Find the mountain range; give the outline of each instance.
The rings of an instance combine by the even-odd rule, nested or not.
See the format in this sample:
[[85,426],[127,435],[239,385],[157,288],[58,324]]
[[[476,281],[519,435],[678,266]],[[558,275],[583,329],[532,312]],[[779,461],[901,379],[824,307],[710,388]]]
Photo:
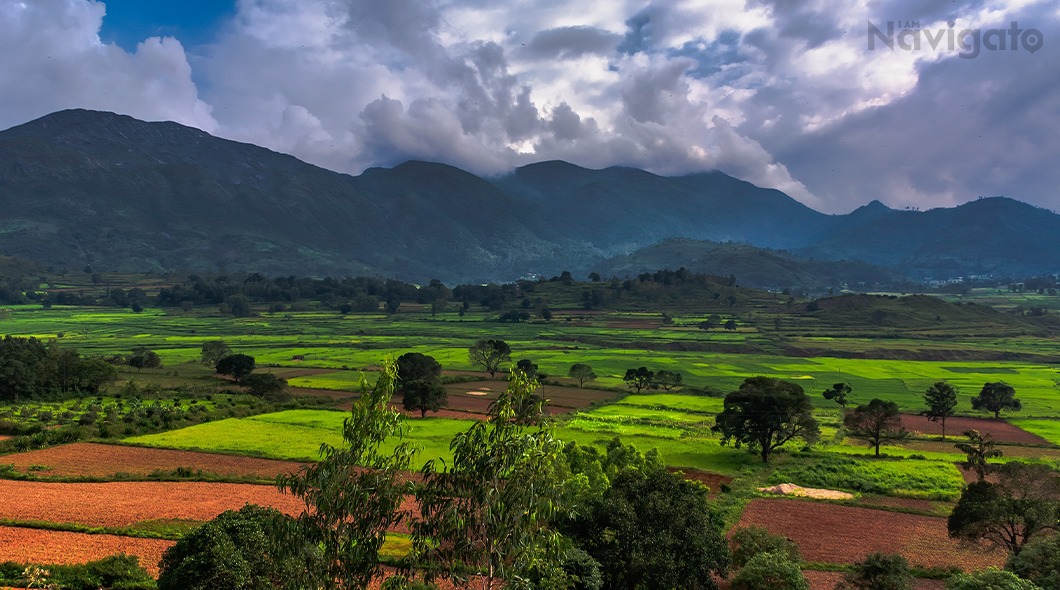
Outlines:
[[258,146],[217,138],[199,130],[169,122],[145,122],[112,113],[70,109],[0,132],[0,253],[58,267],[129,271],[239,271],[307,275],[381,275],[417,281],[474,282],[594,270],[620,275],[665,267],[701,267],[720,274],[736,274],[743,284],[774,287],[813,284],[867,283],[967,275],[1019,276],[1060,271],[1060,215],[1000,196],[923,212],[893,210],[876,201],[845,215],[827,215],[814,210],[776,190],[762,188],[716,171],[669,178],[623,166],[594,171],[559,161],[531,164],[499,177],[484,178],[444,164],[411,161],[389,169],[373,168],[355,176],[333,172]]

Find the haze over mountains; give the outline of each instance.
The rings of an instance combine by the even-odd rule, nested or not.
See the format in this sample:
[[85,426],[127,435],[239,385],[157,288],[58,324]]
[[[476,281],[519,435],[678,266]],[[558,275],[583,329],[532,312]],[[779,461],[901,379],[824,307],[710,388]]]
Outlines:
[[[273,274],[322,275],[373,274],[420,281],[435,277],[450,283],[513,279],[525,275],[596,270],[623,275],[656,268],[686,266],[737,275],[743,283],[771,287],[901,280],[981,274],[1017,276],[1060,271],[1060,215],[1007,198],[982,199],[949,210],[895,211],[876,201],[847,215],[822,215],[776,190],[760,188],[718,172],[669,178],[630,168],[585,169],[563,162],[545,162],[520,168],[504,177],[485,179],[446,165],[412,161],[390,169],[370,169],[356,177],[332,172],[256,146],[224,140],[176,123],[148,123],[113,113],[67,110],[0,132],[0,252],[63,268],[139,271],[254,271]],[[853,259],[868,264],[828,262]]]

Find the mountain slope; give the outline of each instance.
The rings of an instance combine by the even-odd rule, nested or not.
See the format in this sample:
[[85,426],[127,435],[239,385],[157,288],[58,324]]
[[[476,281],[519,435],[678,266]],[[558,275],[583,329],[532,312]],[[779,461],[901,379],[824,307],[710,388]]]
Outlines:
[[[306,275],[378,274],[416,281],[438,278],[450,283],[507,280],[534,273],[552,275],[564,270],[585,272],[605,260],[674,238],[737,242],[790,251],[803,258],[864,261],[905,274],[952,276],[970,273],[1031,274],[1060,271],[1060,215],[1007,199],[986,199],[955,208],[916,212],[891,210],[876,201],[846,216],[824,215],[775,190],[761,188],[717,172],[669,178],[630,168],[585,169],[563,162],[542,162],[488,180],[443,164],[409,162],[391,169],[369,169],[358,177],[332,172],[257,146],[220,139],[175,123],[148,123],[112,113],[76,110],[56,113],[0,133],[0,255],[14,255],[55,267],[130,271],[223,270]],[[730,249],[724,258],[715,257],[710,273],[739,274],[724,266],[757,265],[764,286],[772,273],[800,282],[805,271],[792,271],[792,258],[778,252],[764,254]],[[703,245],[684,240],[637,256],[671,267],[704,258]],[[867,269],[847,264],[816,268],[811,274],[849,283],[861,282]]]

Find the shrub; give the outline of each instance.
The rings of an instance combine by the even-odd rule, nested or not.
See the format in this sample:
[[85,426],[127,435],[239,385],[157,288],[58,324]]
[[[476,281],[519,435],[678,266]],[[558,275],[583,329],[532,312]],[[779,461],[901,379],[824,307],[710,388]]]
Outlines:
[[1039,538],[1027,544],[1019,554],[1009,557],[1005,567],[1022,578],[1028,579],[1043,588],[1052,589],[1060,588],[1060,535],[1044,538]]
[[187,535],[166,551],[160,563],[158,590],[205,590],[219,588],[238,588],[242,590],[272,590],[281,581],[296,578],[297,563],[273,541],[270,532],[280,525],[284,516],[277,510],[248,504],[238,511],[227,511]]
[[762,527],[752,526],[738,529],[732,536],[730,540],[732,565],[737,568],[743,567],[753,558],[757,555],[767,553],[775,553],[783,555],[790,561],[797,563],[802,559],[797,545],[791,540],[781,536],[772,534]]
[[843,581],[836,585],[836,590],[912,590],[913,577],[908,563],[904,557],[894,554],[876,553],[868,556],[863,562],[855,564],[853,570],[844,575]]
[[985,570],[973,573],[955,575],[946,582],[946,590],[1041,590],[1041,587],[1010,572],[991,567]]
[[798,563],[792,560],[787,553],[779,552],[769,552],[756,555],[748,560],[732,580],[731,590],[809,590],[809,584],[802,572]]

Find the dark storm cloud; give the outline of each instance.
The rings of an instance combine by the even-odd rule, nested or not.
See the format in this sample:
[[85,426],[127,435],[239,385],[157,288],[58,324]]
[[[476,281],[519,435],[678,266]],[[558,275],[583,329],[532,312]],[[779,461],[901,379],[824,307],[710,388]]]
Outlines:
[[565,59],[576,58],[586,54],[595,54],[604,55],[613,51],[622,39],[619,34],[588,26],[570,26],[551,29],[536,33],[525,48],[525,53],[528,57],[543,59]]

